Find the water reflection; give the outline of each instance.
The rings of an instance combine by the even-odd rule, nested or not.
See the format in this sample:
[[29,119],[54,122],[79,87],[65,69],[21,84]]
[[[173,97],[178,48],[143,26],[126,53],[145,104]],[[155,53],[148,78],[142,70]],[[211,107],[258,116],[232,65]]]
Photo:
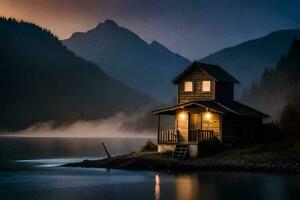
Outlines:
[[[245,200],[276,200],[295,199],[299,199],[296,194],[300,192],[296,188],[300,189],[300,185],[299,176],[295,177],[295,180],[298,180],[297,184],[291,182],[292,177],[287,175],[271,174],[240,173],[212,172],[202,172],[204,173],[192,174],[177,174],[174,178],[174,199],[181,200],[204,200],[208,199],[213,200],[223,199],[238,200],[242,199]],[[161,180],[163,187],[161,190],[165,195],[165,186],[163,181]],[[160,178],[165,180],[164,175]]]
[[[300,193],[300,180],[298,175],[293,179],[291,175],[245,173],[217,172],[182,173],[160,173],[155,173],[151,176],[152,180],[152,195],[148,199],[160,200],[161,199],[190,200],[217,200],[221,199],[228,200],[272,200],[299,199],[298,196]],[[144,187],[144,193],[148,190]]]
[[202,188],[200,186],[200,180],[196,177],[192,175],[181,175],[176,178],[176,199],[180,200],[184,199],[186,200],[190,200],[195,199],[201,195],[198,195],[202,192]]
[[15,160],[22,160],[58,158],[90,157],[94,157],[100,158],[106,155],[102,146],[101,147],[101,142],[104,142],[109,151],[111,155],[124,154],[130,152],[139,150],[145,143],[147,139],[137,138],[139,139],[121,138],[76,138],[0,138],[0,161]]
[[262,179],[262,183],[263,191],[265,191],[263,194],[263,198],[266,199],[279,200],[283,199],[289,195],[287,194],[286,193],[286,189],[287,185],[286,181],[277,176],[267,176]]
[[[101,149],[98,141],[71,139],[52,139],[48,141],[43,139],[25,140],[10,139],[8,140],[0,140],[0,199],[23,200],[33,200],[38,199],[49,200],[58,199],[71,200],[94,199],[116,200],[120,199],[141,200],[158,200],[162,199],[189,200],[293,200],[299,200],[300,192],[300,176],[274,174],[252,173],[212,172],[193,172],[188,173],[168,171],[169,172],[135,171],[96,169],[53,167],[59,164],[81,160],[92,157],[100,157],[104,155],[104,152],[97,152],[97,149]],[[123,141],[124,145],[119,145],[119,140],[110,141],[107,139],[106,143],[112,153],[122,153],[132,150],[126,147],[143,144],[141,141]],[[16,158],[22,159],[22,161],[15,162]],[[53,146],[50,152],[49,145]]]
[[155,200],[160,200],[160,178],[158,174],[156,174],[155,177],[155,188],[154,192]]

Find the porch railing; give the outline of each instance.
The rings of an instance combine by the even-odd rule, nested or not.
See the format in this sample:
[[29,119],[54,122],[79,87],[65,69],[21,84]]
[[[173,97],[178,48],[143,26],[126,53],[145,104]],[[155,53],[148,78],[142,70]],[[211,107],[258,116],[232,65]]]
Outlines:
[[158,135],[158,143],[177,143],[178,141],[178,136],[179,136],[175,131],[175,129],[160,129]]
[[211,130],[192,129],[190,130],[189,131],[188,137],[189,142],[197,142],[197,143],[207,140],[211,139],[213,136],[213,131]]

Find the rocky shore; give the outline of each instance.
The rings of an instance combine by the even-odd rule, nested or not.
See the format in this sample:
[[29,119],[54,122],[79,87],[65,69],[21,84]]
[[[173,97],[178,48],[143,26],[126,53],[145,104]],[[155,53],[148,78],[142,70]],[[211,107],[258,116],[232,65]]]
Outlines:
[[261,172],[293,173],[300,174],[300,155],[284,155],[268,152],[254,153],[236,153],[232,152],[228,156],[228,153],[207,157],[201,157],[193,159],[180,160],[172,159],[170,155],[166,154],[161,154],[153,152],[148,152],[146,153],[140,152],[139,152],[113,157],[109,159],[95,160],[85,160],[79,163],[70,163],[63,166],[70,167],[104,168],[122,169],[141,170],[158,170],[197,171],[209,170],[218,171],[238,171]]

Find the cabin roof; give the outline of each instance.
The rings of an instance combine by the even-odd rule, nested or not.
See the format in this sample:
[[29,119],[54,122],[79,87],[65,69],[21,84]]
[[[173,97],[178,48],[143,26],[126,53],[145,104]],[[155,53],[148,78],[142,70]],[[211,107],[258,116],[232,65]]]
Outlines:
[[[204,104],[208,103],[208,101],[201,101],[201,103],[200,103],[196,101],[192,101],[194,102],[190,102],[182,104],[181,104],[174,106],[167,107],[153,111],[152,110],[152,114],[164,114],[175,115],[176,111],[179,110],[189,108],[197,107],[204,108],[204,109],[208,107],[208,106]],[[221,108],[217,108],[214,106],[209,106],[210,110],[221,114],[223,114],[225,113],[221,111],[225,111]]]
[[173,84],[177,84],[179,80],[180,80],[189,72],[193,69],[195,68],[199,68],[202,69],[212,76],[212,77],[218,81],[222,81],[236,83],[240,83],[239,81],[230,74],[220,67],[221,66],[216,65],[208,64],[197,62],[195,61],[173,80]]
[[221,103],[217,101],[193,101],[191,102],[182,104],[174,106],[168,107],[153,111],[152,114],[164,114],[175,115],[176,111],[182,109],[194,107],[207,108],[213,112],[216,112],[222,114],[228,114],[228,113],[246,117],[251,117],[266,118],[270,117],[268,115],[254,109],[248,106],[242,104],[238,102],[234,101],[224,103],[224,102]]

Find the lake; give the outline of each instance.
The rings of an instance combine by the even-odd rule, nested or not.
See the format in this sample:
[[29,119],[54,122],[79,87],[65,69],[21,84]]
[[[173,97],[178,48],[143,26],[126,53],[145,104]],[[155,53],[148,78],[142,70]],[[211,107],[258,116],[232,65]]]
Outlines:
[[300,199],[300,176],[293,175],[229,172],[196,172],[188,173],[171,171],[167,172],[116,170],[75,168],[59,167],[59,165],[69,162],[74,162],[86,159],[97,159],[106,156],[100,142],[104,142],[112,155],[122,154],[140,149],[147,139],[89,138],[0,138],[0,199],[6,200],[15,199],[45,200],[56,199],[72,200],[93,199],[113,200],[122,199],[157,200],[162,199],[192,200],[196,199],[203,200],[217,200],[221,199],[228,200],[258,200],[262,199],[273,200]]

